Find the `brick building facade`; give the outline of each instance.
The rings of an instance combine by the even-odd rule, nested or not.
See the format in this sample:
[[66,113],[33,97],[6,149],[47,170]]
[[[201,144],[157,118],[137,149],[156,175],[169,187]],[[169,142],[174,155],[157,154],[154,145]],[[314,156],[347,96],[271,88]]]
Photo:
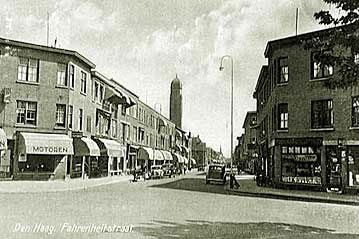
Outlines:
[[359,150],[358,105],[359,87],[353,87],[343,90],[339,89],[331,90],[324,86],[325,81],[337,73],[336,66],[321,65],[313,59],[317,49],[305,49],[302,42],[311,38],[328,34],[328,30],[323,30],[268,42],[265,52],[265,56],[268,60],[268,64],[262,67],[257,83],[254,95],[257,101],[257,110],[259,154],[262,172],[266,177],[267,181],[277,186],[289,187],[294,186],[312,187],[321,189],[356,190],[359,185]]

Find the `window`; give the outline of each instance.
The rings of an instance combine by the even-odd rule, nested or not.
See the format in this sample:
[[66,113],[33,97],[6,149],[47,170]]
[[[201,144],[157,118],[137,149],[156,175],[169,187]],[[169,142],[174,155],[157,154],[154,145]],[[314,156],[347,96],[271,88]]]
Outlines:
[[33,59],[23,58],[21,56],[20,61],[18,67],[18,79],[19,81],[38,82],[38,61],[37,59]]
[[65,126],[66,118],[66,105],[62,104],[57,104],[56,107],[57,105],[56,114],[56,126],[66,127]]
[[87,90],[87,74],[85,72],[81,72],[81,85],[80,89],[81,93],[82,93],[86,94]]
[[73,106],[69,105],[68,114],[68,126],[71,130],[73,127]]
[[83,109],[79,109],[79,126],[78,124],[79,131],[82,131],[83,129]]
[[57,85],[62,86],[67,86],[66,71],[66,64],[58,63],[57,80]]
[[91,116],[87,116],[86,119],[86,131],[90,133],[92,132],[92,120]]
[[329,65],[324,65],[326,64],[321,63],[317,60],[315,59],[317,54],[315,53],[313,54],[312,55],[312,77],[315,78],[320,78],[327,77],[333,75],[333,66]]
[[18,124],[31,125],[36,125],[37,109],[37,104],[36,102],[18,101],[17,102],[17,111],[16,109],[17,115],[17,122]]
[[98,100],[98,97],[99,83],[95,81],[94,84],[94,99],[97,103]]
[[278,105],[278,120],[279,126],[278,124],[278,129],[288,129],[288,105],[287,103],[283,103]]
[[74,65],[70,65],[70,70],[69,74],[70,86],[71,88],[75,88],[75,69]]
[[352,98],[352,126],[355,127],[359,127],[359,96],[357,96]]
[[135,126],[133,126],[133,136],[132,141],[135,142],[137,141],[137,127]]
[[112,130],[112,137],[115,138],[117,137],[117,120],[116,119],[112,119],[112,125],[111,123],[112,128],[111,132]]
[[278,82],[279,84],[283,83],[287,83],[289,79],[288,59],[287,57],[285,58],[280,58],[279,61],[279,77]]
[[320,100],[316,101],[312,101],[311,110],[312,108],[311,117],[312,121],[312,125],[311,125],[313,129],[320,128],[329,128],[333,127],[334,120],[333,115],[333,111],[332,100]]

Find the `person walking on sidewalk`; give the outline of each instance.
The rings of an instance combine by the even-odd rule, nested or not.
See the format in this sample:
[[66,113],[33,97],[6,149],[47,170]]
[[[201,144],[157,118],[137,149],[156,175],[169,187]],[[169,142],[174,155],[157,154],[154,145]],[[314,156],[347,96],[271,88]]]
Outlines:
[[236,174],[232,173],[230,175],[230,187],[232,190],[234,186],[237,190],[240,186],[240,185],[237,180],[236,181],[235,175]]

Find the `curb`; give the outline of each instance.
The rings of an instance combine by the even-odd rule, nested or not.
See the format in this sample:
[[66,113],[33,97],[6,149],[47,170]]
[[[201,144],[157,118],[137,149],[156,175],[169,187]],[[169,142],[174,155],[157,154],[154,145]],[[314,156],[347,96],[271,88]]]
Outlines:
[[324,198],[309,197],[293,195],[284,195],[272,193],[267,193],[247,192],[239,191],[231,189],[226,189],[227,192],[231,195],[235,195],[253,197],[257,197],[273,199],[284,200],[298,201],[307,202],[317,202],[322,203],[339,204],[344,205],[359,206],[359,201],[347,200],[343,200]]
[[[5,194],[10,194],[33,193],[51,193],[69,191],[84,190],[95,187],[112,184],[116,183],[129,181],[132,177],[124,177],[122,178],[105,180],[98,182],[99,183],[88,181],[92,179],[88,179],[83,181],[77,181],[77,180],[67,182],[65,181],[55,181],[41,182],[42,185],[38,187],[35,187],[30,190],[26,189],[21,191],[21,189],[16,190],[12,190],[18,186],[18,185],[14,184],[12,188],[9,189],[11,190],[1,189],[1,181],[0,184],[0,193]],[[50,185],[56,183],[62,183],[61,187],[59,188],[51,188]],[[30,181],[36,184],[37,181]],[[41,186],[45,186],[47,188],[41,188]]]

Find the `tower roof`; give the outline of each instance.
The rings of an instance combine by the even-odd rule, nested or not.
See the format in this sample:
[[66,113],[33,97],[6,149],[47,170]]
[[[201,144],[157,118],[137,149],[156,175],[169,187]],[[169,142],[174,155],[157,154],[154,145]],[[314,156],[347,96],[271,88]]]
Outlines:
[[171,84],[171,88],[180,88],[181,90],[182,86],[182,83],[179,79],[177,75],[177,73],[175,77],[172,81]]

